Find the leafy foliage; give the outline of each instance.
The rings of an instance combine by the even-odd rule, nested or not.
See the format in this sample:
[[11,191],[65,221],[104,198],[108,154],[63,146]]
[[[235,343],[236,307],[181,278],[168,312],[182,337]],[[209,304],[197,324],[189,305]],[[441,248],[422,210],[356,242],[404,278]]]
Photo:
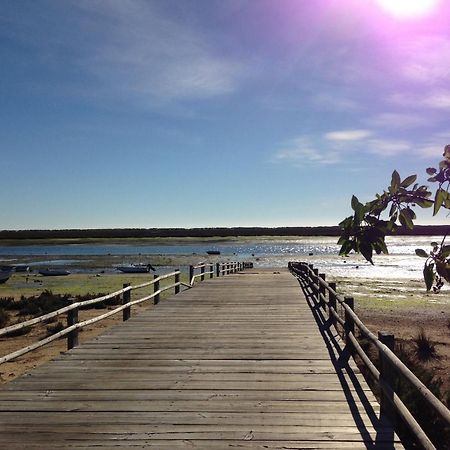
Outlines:
[[[351,200],[353,215],[346,218],[339,224],[341,236],[338,242],[341,247],[339,255],[347,255],[352,251],[361,253],[366,260],[373,264],[373,254],[389,253],[385,241],[386,235],[395,233],[398,227],[403,226],[413,230],[416,217],[415,208],[433,208],[433,215],[437,214],[441,208],[450,209],[450,144],[444,148],[444,158],[439,164],[438,168],[427,168],[426,172],[430,177],[427,181],[438,184],[434,196],[427,186],[416,183],[417,175],[410,175],[402,180],[400,175],[395,169],[392,174],[390,186],[380,194],[376,194],[375,199],[363,204],[354,194]],[[431,252],[420,249],[416,249],[416,254],[420,257],[426,258],[424,265],[423,273],[427,291],[432,289],[436,292],[440,291],[445,281],[450,282],[450,245],[445,245],[446,235],[441,243],[431,242]]]

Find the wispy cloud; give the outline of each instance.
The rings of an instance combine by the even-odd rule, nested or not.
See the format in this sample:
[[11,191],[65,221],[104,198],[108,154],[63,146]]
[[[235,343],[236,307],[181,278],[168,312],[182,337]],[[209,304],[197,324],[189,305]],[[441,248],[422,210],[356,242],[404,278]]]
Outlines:
[[378,137],[375,133],[370,130],[344,130],[324,133],[320,135],[306,135],[295,138],[288,141],[274,152],[274,161],[289,163],[299,167],[307,165],[333,165],[345,162],[361,160],[370,155],[376,155],[379,157],[388,158],[406,153],[413,155],[420,151],[420,146],[414,147],[412,143],[406,140],[392,138],[392,139]]
[[414,39],[404,40],[400,50],[405,61],[401,67],[401,73],[407,78],[413,81],[428,85],[436,85],[450,80],[450,67],[448,63],[450,59],[450,39],[440,36],[421,36]]
[[290,140],[286,144],[276,151],[275,156],[275,161],[283,161],[297,166],[301,166],[313,164],[328,165],[337,163],[339,161],[340,157],[338,152],[334,150],[327,150],[316,146],[312,141],[310,137],[304,136]]
[[428,125],[429,123],[424,117],[417,114],[407,113],[397,113],[387,112],[385,113],[380,113],[366,119],[366,123],[372,127],[383,128],[405,129]]
[[368,152],[379,155],[384,157],[389,156],[394,156],[402,153],[409,152],[414,148],[411,143],[405,140],[391,139],[369,139],[366,144],[367,144],[366,148]]
[[366,138],[372,135],[372,133],[370,130],[357,129],[353,130],[345,130],[335,131],[329,132],[324,135],[325,139],[332,141],[358,141]]
[[390,96],[389,99],[392,103],[405,107],[426,108],[433,110],[450,110],[450,90],[434,90],[420,94],[402,93],[397,93]]
[[236,90],[245,70],[241,63],[214,53],[213,49],[209,47],[205,38],[197,31],[183,23],[178,23],[161,15],[151,3],[140,0],[125,0],[118,2],[82,2],[82,8],[101,17],[96,32],[98,39],[92,42],[84,60],[84,69],[90,71],[100,80],[103,86],[141,103],[167,102],[175,100],[207,98],[227,94]]

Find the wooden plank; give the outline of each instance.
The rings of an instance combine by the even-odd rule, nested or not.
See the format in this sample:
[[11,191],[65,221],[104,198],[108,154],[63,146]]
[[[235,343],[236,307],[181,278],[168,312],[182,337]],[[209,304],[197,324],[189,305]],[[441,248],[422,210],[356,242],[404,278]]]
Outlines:
[[329,351],[294,278],[286,272],[278,274],[252,271],[211,280],[200,284],[196,288],[161,301],[157,306],[113,327],[101,336],[62,355],[47,365],[4,386],[0,393],[0,445],[5,448],[93,448],[200,448],[213,450],[227,448],[371,448],[402,448],[389,425],[379,419],[379,406],[355,366],[338,363],[339,354]]

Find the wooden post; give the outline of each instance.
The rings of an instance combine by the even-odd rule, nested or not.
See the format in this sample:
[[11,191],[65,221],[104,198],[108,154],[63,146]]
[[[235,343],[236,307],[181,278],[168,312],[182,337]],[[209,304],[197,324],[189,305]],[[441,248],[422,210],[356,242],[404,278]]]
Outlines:
[[192,281],[194,274],[194,266],[190,265],[189,268],[189,284],[193,282]]
[[[69,350],[79,345],[79,331],[80,330],[76,329],[72,331],[67,335],[67,349]],[[78,307],[67,312],[67,326],[69,327],[78,323]],[[71,302],[74,303],[77,301],[75,299],[71,299]]]
[[175,273],[175,284],[176,284],[175,289],[175,294],[178,294],[180,291],[180,285],[176,283],[179,283],[180,283],[180,270],[177,269]]
[[[326,304],[324,300],[323,300],[321,296],[325,296],[326,292],[325,286],[323,284],[319,283],[319,294],[321,294],[319,300],[319,304],[325,311],[326,305]],[[318,282],[320,281],[319,279],[322,279],[324,282],[326,279],[326,275],[323,273],[319,274],[319,275]]]
[[[396,372],[387,359],[382,351],[379,351],[380,369],[380,376],[392,389],[394,392],[396,383],[397,376]],[[396,411],[394,406],[389,400],[389,396],[381,389],[380,410],[380,417],[387,416],[394,428],[396,427],[397,417]],[[387,346],[390,350],[394,351],[395,347],[395,336],[392,334],[381,331],[378,334],[379,341]]]
[[204,281],[205,277],[204,272],[205,274],[205,267],[204,263],[201,267],[201,281]]
[[216,276],[219,277],[220,277],[220,263],[216,263]]
[[[351,354],[354,354],[354,349],[348,337],[351,332],[354,336],[355,329],[355,325],[350,315],[346,310],[345,312],[345,340],[347,348],[350,350]],[[354,309],[354,301],[353,297],[344,297],[344,303],[350,307],[353,312]]]
[[214,272],[214,265],[212,262],[209,266],[210,275],[210,279],[213,278]]
[[[160,287],[160,280],[156,280],[159,276],[155,274],[154,277],[154,278],[156,281],[154,283],[154,292],[155,292],[159,291]],[[155,295],[154,300],[154,305],[156,305],[159,303],[160,299],[160,295],[159,293]]]
[[[336,326],[336,321],[335,317],[331,314],[331,308],[333,308],[337,313],[336,302],[336,295],[331,292],[329,292],[329,318],[331,322],[332,325]],[[330,282],[329,285],[332,290],[336,292],[336,283],[334,282]]]
[[[130,302],[131,298],[131,291],[129,290],[123,293],[122,301],[122,305]],[[131,307],[129,306],[123,310],[123,321],[125,321],[129,319],[131,315]],[[130,286],[130,283],[123,283],[123,288]]]
[[313,269],[314,273],[313,280],[314,285],[316,286],[318,286],[313,288],[315,300],[316,303],[319,303],[320,299],[319,294],[319,270],[317,269]]

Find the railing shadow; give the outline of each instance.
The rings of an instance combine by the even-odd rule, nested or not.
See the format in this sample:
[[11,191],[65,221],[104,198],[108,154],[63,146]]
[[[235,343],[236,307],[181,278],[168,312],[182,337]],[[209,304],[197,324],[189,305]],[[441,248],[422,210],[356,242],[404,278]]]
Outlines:
[[[340,336],[333,325],[332,321],[324,316],[322,308],[315,298],[313,292],[304,281],[298,278],[299,283],[318,326],[341,386],[353,418],[367,449],[373,449],[382,447],[384,449],[394,449],[394,433],[393,429],[387,421],[378,417],[364,391],[355,373],[350,364],[351,353],[347,345],[342,345],[342,340]],[[374,439],[370,433],[358,407],[357,401],[360,402],[376,433]]]

